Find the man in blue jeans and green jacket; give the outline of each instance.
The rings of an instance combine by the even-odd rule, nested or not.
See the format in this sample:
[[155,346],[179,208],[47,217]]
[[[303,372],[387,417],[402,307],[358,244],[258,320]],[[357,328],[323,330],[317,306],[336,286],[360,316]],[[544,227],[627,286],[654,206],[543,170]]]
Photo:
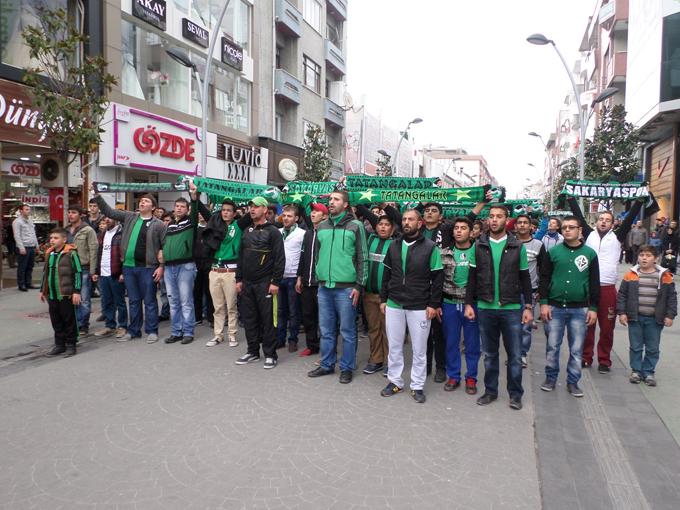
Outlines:
[[330,217],[318,226],[318,255],[316,259],[316,275],[319,282],[318,298],[321,339],[321,361],[319,367],[308,373],[309,378],[333,374],[337,360],[336,348],[337,340],[337,323],[340,322],[340,330],[343,340],[342,356],[340,360],[340,383],[346,384],[352,381],[352,372],[356,367],[357,332],[356,327],[356,307],[366,279],[368,262],[366,236],[363,224],[356,220],[349,207],[349,198],[345,191],[334,191],[330,196],[328,206]]

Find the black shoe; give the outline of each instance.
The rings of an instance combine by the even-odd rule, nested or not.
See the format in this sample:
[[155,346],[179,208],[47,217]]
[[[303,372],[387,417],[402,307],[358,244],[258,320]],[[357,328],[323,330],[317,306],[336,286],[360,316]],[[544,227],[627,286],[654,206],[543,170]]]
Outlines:
[[203,319],[197,319],[195,322],[195,326],[202,325],[203,323]]
[[78,336],[80,338],[85,338],[90,336],[89,329],[85,328],[81,328],[79,331]]
[[381,389],[381,396],[386,397],[388,397],[396,394],[401,392],[402,390],[403,389],[390,382],[382,391]]
[[522,405],[521,398],[517,397],[510,397],[509,407],[514,410],[521,410],[523,406]]
[[66,352],[66,348],[62,346],[54,346],[47,354],[46,352],[46,356],[50,357],[55,356],[62,354]]
[[482,396],[477,399],[476,403],[481,406],[484,406],[489,404],[498,399],[497,395],[487,394],[489,393],[484,393]]
[[591,362],[584,361],[583,360],[581,364],[582,368],[590,368],[592,364]]
[[436,368],[434,377],[433,379],[435,383],[441,383],[445,382],[447,378],[445,369],[441,368]]
[[74,356],[75,354],[76,356],[76,349],[75,345],[68,345],[66,348],[64,355],[65,358]]
[[29,285],[25,288],[28,290],[35,290],[40,288],[32,285]]
[[550,392],[554,390],[556,383],[554,380],[551,380],[546,378],[542,384],[541,383],[540,389],[543,391]]
[[162,315],[158,317],[159,322],[168,321],[170,318],[171,317],[167,316]]
[[164,342],[167,344],[171,344],[177,342],[182,341],[183,337],[184,336],[179,336],[171,335],[171,336],[165,339]]
[[447,391],[453,391],[459,387],[460,385],[460,381],[454,378],[449,378],[445,384],[444,386],[444,390]]
[[425,403],[426,401],[426,397],[423,391],[424,390],[411,390],[411,395],[416,402],[419,403]]
[[340,374],[339,381],[342,384],[348,384],[352,382],[352,380],[353,376],[352,371],[347,370],[343,370]]
[[567,389],[570,394],[575,397],[579,398],[584,396],[584,394],[577,384],[567,384]]
[[102,314],[96,318],[96,322],[102,322],[106,320],[105,316]]
[[185,345],[193,342],[194,338],[193,336],[184,336],[181,341],[181,344]]
[[319,366],[313,370],[307,373],[308,377],[314,378],[332,374],[334,373],[334,369],[330,369],[324,368]]
[[25,287],[19,287],[18,290],[24,292],[28,292],[28,289]]
[[258,362],[260,361],[260,358],[259,354],[252,354],[248,353],[238,358],[235,362],[235,364],[240,365],[244,365],[249,363]]
[[610,373],[611,370],[609,366],[601,365],[601,363],[598,367],[598,372],[601,374],[606,374]]
[[363,373],[368,375],[376,373],[382,370],[383,368],[383,363],[368,363],[364,369],[363,368]]

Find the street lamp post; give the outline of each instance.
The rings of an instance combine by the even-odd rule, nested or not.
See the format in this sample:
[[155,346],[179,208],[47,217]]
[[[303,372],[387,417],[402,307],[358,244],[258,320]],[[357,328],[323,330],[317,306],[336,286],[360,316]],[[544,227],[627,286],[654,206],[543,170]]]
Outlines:
[[199,86],[199,101],[201,102],[202,110],[201,141],[201,164],[199,171],[199,176],[205,176],[207,168],[207,152],[208,108],[209,81],[212,64],[212,57],[222,22],[231,0],[226,0],[223,6],[210,39],[205,68],[202,80],[201,79],[196,66],[191,60],[185,51],[178,48],[169,48],[166,52],[169,56],[182,65],[193,70],[194,76]]
[[409,129],[412,124],[418,124],[424,121],[422,119],[417,117],[412,120],[408,124],[406,128],[402,133],[399,140],[396,150],[394,154],[394,158],[392,162],[392,175],[395,175],[395,171],[400,147],[404,139],[407,135]]

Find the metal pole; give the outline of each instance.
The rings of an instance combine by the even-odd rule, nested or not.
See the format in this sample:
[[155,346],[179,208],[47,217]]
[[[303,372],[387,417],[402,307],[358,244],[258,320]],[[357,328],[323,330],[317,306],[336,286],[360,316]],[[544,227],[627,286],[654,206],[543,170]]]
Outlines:
[[406,135],[410,127],[411,123],[409,123],[406,129],[401,136],[398,143],[394,156],[394,160],[392,163],[392,174],[394,177],[400,147],[402,142]]
[[201,156],[201,165],[199,172],[199,176],[205,176],[207,168],[207,140],[208,108],[209,80],[212,63],[212,57],[215,45],[221,28],[221,24],[229,4],[231,0],[226,0],[212,34],[208,50],[206,64],[203,77],[201,98],[202,104],[202,118],[201,147],[202,151]]

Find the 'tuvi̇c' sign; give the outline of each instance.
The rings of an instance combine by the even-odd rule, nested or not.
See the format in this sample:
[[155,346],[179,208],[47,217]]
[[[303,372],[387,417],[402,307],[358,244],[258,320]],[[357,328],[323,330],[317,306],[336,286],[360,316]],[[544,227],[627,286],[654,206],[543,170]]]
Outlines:
[[221,58],[222,62],[240,71],[243,71],[243,49],[238,45],[223,36],[221,40],[222,46]]
[[248,148],[240,147],[227,143],[224,144],[225,160],[227,162],[226,175],[227,180],[246,182],[252,182],[253,178],[253,172],[259,168],[266,168],[268,165],[268,150],[254,147]]
[[199,128],[181,123],[155,114],[117,104],[112,104],[113,123],[112,132],[103,137],[100,155],[102,166],[124,166],[185,175],[196,175],[200,166],[201,154],[201,141]]
[[164,31],[166,30],[166,0],[132,0],[132,14],[136,17]]

